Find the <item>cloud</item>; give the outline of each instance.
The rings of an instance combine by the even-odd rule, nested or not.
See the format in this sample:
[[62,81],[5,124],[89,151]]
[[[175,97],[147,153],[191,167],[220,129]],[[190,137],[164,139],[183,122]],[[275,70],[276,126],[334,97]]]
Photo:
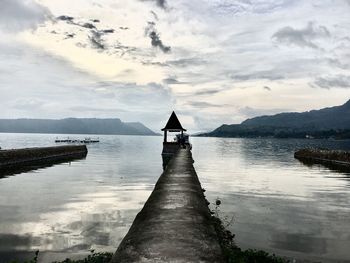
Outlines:
[[[194,115],[193,119],[196,127],[198,129],[196,130],[201,132],[205,131],[208,132],[213,130],[220,126],[228,120],[226,116],[218,114],[207,114],[201,115],[203,114],[197,114],[199,115]],[[186,115],[188,114],[190,113],[186,113]],[[193,132],[193,130],[190,131]]]
[[307,47],[317,49],[320,47],[312,41],[321,38],[326,38],[330,37],[330,33],[328,29],[324,26],[316,26],[313,22],[309,22],[305,28],[299,29],[295,29],[289,26],[282,28],[275,33],[272,37],[273,40],[280,43],[289,45],[293,45],[301,47]]
[[59,16],[55,19],[63,21],[73,22],[74,18],[75,17],[64,15],[60,15],[62,16]]
[[[350,62],[349,57],[350,59],[350,53],[348,56],[344,55],[341,59],[335,58],[331,58],[327,59],[327,62],[333,67],[337,67],[341,69],[350,69]],[[344,62],[342,61],[343,59],[344,61]]]
[[144,2],[146,1],[148,2],[152,2],[156,3],[157,6],[163,9],[166,9],[167,7],[167,1],[165,0],[140,0]]
[[[5,116],[62,117],[79,114],[79,106],[83,115],[102,117],[113,116],[113,108],[128,110],[128,114],[116,112],[117,117],[127,120],[131,118],[156,126],[171,108],[189,110],[184,115],[190,129],[195,128],[194,116],[211,114],[207,121],[219,125],[223,122],[237,123],[247,117],[237,110],[249,105],[257,109],[258,114],[265,112],[259,109],[289,108],[300,111],[339,103],[339,98],[348,96],[350,89],[343,88],[331,93],[315,84],[330,87],[330,79],[341,73],[348,76],[349,62],[348,15],[349,5],[344,1],[248,0],[216,0],[168,1],[146,0],[127,1],[103,0],[99,5],[94,1],[76,0],[74,6],[71,0],[0,0],[0,7],[3,3],[38,6],[36,2],[48,8],[58,18],[46,21],[43,14],[30,19],[20,30],[34,28],[25,32],[15,39],[4,38],[0,41],[12,45],[14,41],[28,43],[19,48],[18,54],[8,55],[9,48],[2,49],[0,68],[0,115]],[[44,109],[35,108],[35,102],[18,101],[20,110],[9,104],[19,97],[23,99],[36,98],[49,103]],[[40,54],[28,57],[33,50],[29,46],[66,61],[58,64]],[[0,8],[1,31],[7,14]],[[276,48],[276,44],[297,46],[302,48]],[[319,88],[310,93],[307,85],[312,83]],[[22,16],[18,15],[12,21],[22,21]]]
[[242,81],[246,81],[260,79],[265,79],[273,81],[274,80],[280,80],[284,78],[284,76],[280,73],[279,73],[277,69],[273,69],[275,70],[262,71],[258,71],[244,74],[234,74],[230,73],[228,74],[231,79]]
[[164,9],[166,8],[166,3],[167,5],[166,0],[155,0],[156,4],[160,7]]
[[228,105],[220,105],[207,102],[199,101],[192,101],[187,104],[195,108],[203,109],[207,108],[211,108],[215,107],[216,108],[220,108]]
[[181,68],[193,66],[199,66],[207,63],[207,61],[202,58],[194,57],[190,57],[192,58],[183,58],[171,60],[164,61],[166,62],[153,61],[145,60],[147,61],[142,61],[142,64],[147,65],[153,65],[161,67],[177,67]]
[[163,83],[170,84],[187,84],[187,82],[180,81],[175,77],[169,77],[165,79],[163,79]]
[[165,53],[169,53],[171,51],[171,47],[169,46],[165,46],[160,38],[158,33],[156,31],[152,31],[149,33],[149,37],[150,37],[152,41],[151,42],[152,46],[157,47],[158,47]]
[[20,98],[18,99],[17,99],[10,104],[12,104],[14,108],[21,110],[37,110],[43,107],[45,103],[45,101],[35,98]]
[[242,115],[246,118],[250,118],[260,116],[268,115],[272,115],[283,112],[288,112],[291,110],[286,108],[267,109],[262,109],[246,106],[238,109],[238,113]]
[[202,58],[194,57],[190,57],[192,58],[182,58],[174,60],[169,60],[164,63],[167,65],[168,65],[180,67],[184,67],[198,65],[202,65],[208,62],[206,61]]
[[153,11],[150,11],[150,12],[154,17],[154,18],[157,22],[159,19],[158,15]]
[[312,85],[313,87],[317,86],[321,88],[329,89],[334,88],[350,88],[350,76],[348,75],[343,75],[339,74],[339,75],[324,77],[317,78],[313,84]]
[[76,117],[95,117],[100,118],[117,117],[127,121],[140,121],[150,127],[158,128],[159,123],[169,116],[164,113],[173,108],[176,102],[173,94],[168,87],[155,83],[140,85],[133,83],[119,82],[112,80],[103,80],[79,70],[63,59],[24,45],[5,44],[0,42],[0,49],[4,52],[1,57],[3,63],[0,63],[0,118],[53,118]]
[[169,46],[164,45],[156,29],[155,28],[155,23],[153,22],[148,22],[148,25],[145,30],[146,35],[151,39],[151,43],[153,47],[157,47],[161,49],[164,53],[168,53],[171,51],[171,47]]
[[0,30],[3,30],[7,32],[16,32],[28,29],[37,28],[38,24],[43,22],[47,19],[52,17],[52,16],[49,10],[43,6],[32,0],[28,0],[24,1],[20,0],[0,0]]
[[90,34],[89,39],[91,43],[93,48],[104,50],[105,48],[105,46],[101,37],[103,35],[100,32],[93,30],[91,32],[91,36]]
[[69,109],[74,112],[91,112],[104,113],[108,113],[108,112],[113,114],[118,113],[118,114],[123,112],[123,113],[127,112],[126,110],[119,108],[104,108],[84,106],[73,106],[69,108]]
[[218,93],[222,91],[224,89],[219,88],[221,89],[210,89],[202,90],[198,91],[193,94],[195,96],[209,95],[213,95]]
[[[90,22],[75,22],[75,18],[71,16],[61,15],[56,18],[56,20],[66,22],[68,25],[77,26],[87,30],[89,32],[87,37],[93,49],[106,50],[108,47],[106,46],[103,36],[107,35],[107,34],[113,34],[115,32],[115,30],[111,28],[108,29],[101,29],[101,30],[96,27],[93,23],[100,23],[100,20],[97,19],[91,19],[89,21],[92,21],[93,23],[90,23]],[[78,34],[85,31],[80,30],[75,34],[75,33],[65,33],[66,38],[63,39],[70,39],[76,36]],[[79,42],[76,45],[80,47],[86,47],[87,45]],[[56,31],[53,31],[54,33],[57,34],[57,32]],[[116,48],[119,48],[118,44]]]

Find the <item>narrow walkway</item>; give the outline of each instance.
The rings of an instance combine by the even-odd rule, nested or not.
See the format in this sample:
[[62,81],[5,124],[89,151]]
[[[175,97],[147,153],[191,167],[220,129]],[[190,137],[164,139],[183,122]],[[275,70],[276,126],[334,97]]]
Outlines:
[[128,233],[124,238],[118,249],[114,255],[111,262],[224,262],[216,233],[210,219],[211,216],[204,197],[200,183],[193,165],[193,160],[190,150],[181,148],[169,163],[166,169],[159,179],[151,195],[140,212],[136,217]]

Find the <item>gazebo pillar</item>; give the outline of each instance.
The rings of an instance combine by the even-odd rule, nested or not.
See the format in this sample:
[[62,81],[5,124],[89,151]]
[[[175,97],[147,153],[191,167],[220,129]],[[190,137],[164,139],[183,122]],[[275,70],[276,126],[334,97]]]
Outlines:
[[164,130],[164,143],[168,142],[167,141],[167,130]]

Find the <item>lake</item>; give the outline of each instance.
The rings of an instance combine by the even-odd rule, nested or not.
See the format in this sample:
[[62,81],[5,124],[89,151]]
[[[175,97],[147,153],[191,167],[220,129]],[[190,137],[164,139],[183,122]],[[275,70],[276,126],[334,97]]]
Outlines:
[[[308,146],[350,150],[350,141],[305,140],[285,139],[254,139],[204,138],[192,137],[194,164],[208,200],[213,204],[218,197],[222,202],[219,211],[220,217],[226,219],[229,228],[236,235],[235,240],[239,247],[261,249],[280,255],[313,261],[332,262],[350,262],[350,173],[334,171],[320,165],[308,166],[293,158],[294,150]],[[100,136],[100,143],[88,145],[88,158],[10,176],[0,176],[0,262],[5,262],[11,259],[24,259],[33,258],[34,250],[40,250],[39,258],[41,263],[69,258],[80,258],[88,254],[90,250],[114,252],[153,189],[154,185],[162,172],[162,137],[130,136]],[[68,135],[28,134],[0,134],[0,146],[4,149],[54,145],[54,140],[57,136],[63,138]],[[73,138],[84,138],[84,135],[69,135]]]

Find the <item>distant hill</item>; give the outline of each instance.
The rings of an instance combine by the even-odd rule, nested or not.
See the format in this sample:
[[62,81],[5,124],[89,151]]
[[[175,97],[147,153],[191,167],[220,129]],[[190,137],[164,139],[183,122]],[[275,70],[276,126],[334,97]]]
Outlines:
[[0,119],[0,132],[5,133],[40,133],[63,134],[104,134],[127,135],[158,135],[138,121],[134,123],[123,122],[119,119],[107,119],[85,118],[67,118],[65,119],[56,120],[46,119]]
[[343,105],[300,113],[293,112],[291,113],[282,113],[270,116],[262,116],[248,119],[240,124],[227,125],[223,125],[211,132],[199,135],[201,136],[224,137],[270,137],[287,138],[291,137],[298,138],[312,137],[317,138],[328,138],[332,137],[337,138],[350,138],[350,100]]

